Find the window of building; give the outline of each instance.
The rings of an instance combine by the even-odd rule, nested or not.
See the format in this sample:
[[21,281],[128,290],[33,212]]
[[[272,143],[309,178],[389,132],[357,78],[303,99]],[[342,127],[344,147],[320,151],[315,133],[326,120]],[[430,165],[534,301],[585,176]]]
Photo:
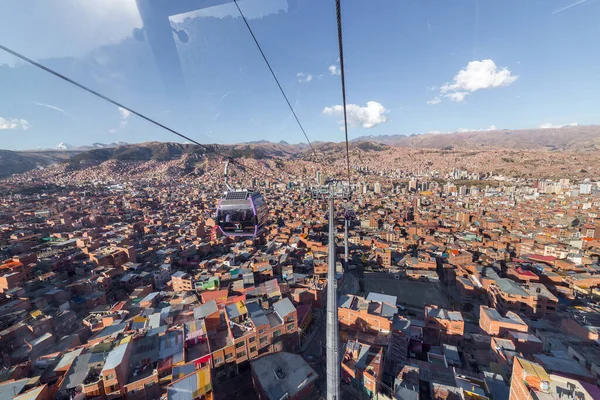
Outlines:
[[256,338],[257,337],[250,337],[249,339],[249,343],[251,343],[255,342]]
[[267,340],[268,339],[265,335],[263,338],[262,336],[259,340],[259,343],[262,344],[264,344]]
[[246,352],[244,351],[240,351],[242,352],[237,353],[237,358],[241,358],[246,356]]
[[114,374],[109,374],[105,376],[105,380],[111,380],[115,378]]
[[273,332],[273,337],[277,337],[281,335],[281,331],[279,330],[277,330]]
[[238,349],[244,346],[246,344],[243,342],[238,342],[240,343],[236,343],[235,347],[237,348],[235,349]]
[[112,393],[116,391],[118,391],[119,387],[118,385],[113,385],[108,387],[107,393]]
[[288,325],[287,328],[288,331],[293,330],[295,328],[295,324],[293,323],[292,323]]
[[261,328],[259,331],[260,334],[262,334],[266,332],[267,330],[267,328]]
[[250,347],[249,352],[250,350],[250,353],[256,352],[256,348],[257,350],[256,346],[252,346],[254,347]]
[[228,360],[232,358],[233,357],[233,353],[227,353],[229,354],[225,354],[225,360]]
[[219,364],[223,362],[223,358],[222,357],[218,357],[214,359],[214,363],[217,364]]

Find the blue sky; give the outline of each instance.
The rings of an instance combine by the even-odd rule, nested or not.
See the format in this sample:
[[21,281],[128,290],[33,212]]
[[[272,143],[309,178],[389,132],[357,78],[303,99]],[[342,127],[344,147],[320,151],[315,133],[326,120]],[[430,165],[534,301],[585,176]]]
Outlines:
[[[600,0],[459,0],[455,1],[427,0],[342,0],[347,90],[351,124],[350,137],[386,134],[405,134],[484,129],[528,128],[576,123],[582,125],[599,124],[600,84],[600,23]],[[301,142],[305,140],[232,3],[171,16],[167,21],[175,31],[184,30],[189,40],[185,43],[172,33],[173,42],[150,24],[169,11],[159,7],[145,11],[146,28],[134,0],[4,0],[0,21],[1,43],[204,143],[229,143],[259,140]],[[239,2],[311,140],[343,141],[339,122],[341,101],[334,0],[244,0]],[[0,52],[0,147],[7,149],[50,148],[61,142],[77,145],[104,142],[182,141],[177,137],[30,66]],[[141,41],[132,35],[133,28],[144,28]],[[152,50],[149,36],[160,37]]]

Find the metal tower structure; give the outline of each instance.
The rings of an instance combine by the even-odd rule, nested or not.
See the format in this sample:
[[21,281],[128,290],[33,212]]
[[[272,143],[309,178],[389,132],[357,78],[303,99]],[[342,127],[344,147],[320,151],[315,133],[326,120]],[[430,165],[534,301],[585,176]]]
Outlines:
[[345,261],[345,267],[348,267],[349,257],[349,253],[348,234],[349,221],[347,218],[344,219],[345,229],[344,239],[345,251],[344,257]]
[[327,400],[339,400],[340,380],[340,362],[338,352],[338,319],[337,296],[336,261],[336,252],[335,233],[336,225],[334,207],[334,193],[332,188],[329,198],[329,219],[328,268],[326,326],[326,346],[327,352],[326,356],[327,384]]
[[346,200],[350,199],[351,189],[348,185],[339,181],[330,180],[324,185],[311,189],[313,197],[327,199],[329,204],[328,217],[329,224],[328,251],[327,299],[326,322],[326,344],[327,400],[340,400],[340,365],[338,331],[337,283],[336,272],[336,236],[335,199],[342,199]]

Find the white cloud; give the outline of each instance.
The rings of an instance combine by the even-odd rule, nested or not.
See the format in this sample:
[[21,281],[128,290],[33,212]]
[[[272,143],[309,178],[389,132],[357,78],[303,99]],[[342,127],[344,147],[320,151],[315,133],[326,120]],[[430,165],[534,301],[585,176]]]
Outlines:
[[335,65],[330,65],[328,68],[328,69],[332,76],[333,75],[340,75],[341,73],[340,69]]
[[456,131],[460,133],[467,132],[476,132],[489,131],[493,131],[497,130],[497,127],[494,125],[492,125],[485,129],[476,129],[460,128]]
[[[203,8],[186,13],[175,15],[168,18],[174,23],[181,23],[187,18],[195,18],[210,17],[222,19],[229,17],[237,18],[239,17],[239,13],[236,7],[232,3],[208,7]],[[264,17],[270,15],[288,11],[288,4],[286,0],[262,0],[242,9],[247,19],[255,19]]]
[[447,98],[448,98],[453,102],[462,102],[468,94],[468,92],[454,92],[452,93],[448,93],[443,96]]
[[439,104],[441,101],[441,99],[437,96],[432,99],[427,101],[427,104],[434,105]]
[[121,129],[122,128],[125,128],[128,124],[128,118],[130,117],[131,113],[131,112],[121,107],[118,107],[119,112],[121,116],[121,120],[119,125]]
[[312,74],[306,74],[301,72],[296,74],[299,83],[305,83],[309,82],[313,80],[313,78]]
[[[11,37],[11,45],[16,49],[26,48],[28,57],[35,60],[51,58],[59,59],[64,57],[75,58],[83,57],[95,49],[99,49],[103,46],[118,43],[122,40],[131,36],[133,26],[141,27],[142,23],[136,1],[126,0],[87,0],[83,2],[75,1],[67,1],[53,3],[43,1],[35,4],[35,13],[32,13],[31,6],[20,1],[2,1],[2,11],[0,15],[0,37]],[[5,61],[11,66],[16,65],[16,59],[0,53],[0,66]],[[22,26],[31,26],[33,21],[36,29],[23,29],[15,36],[15,27]],[[58,24],[57,21],[66,21]]]
[[474,92],[481,89],[493,88],[510,85],[518,79],[518,76],[513,75],[507,68],[503,68],[499,69],[491,58],[480,61],[472,61],[468,63],[467,67],[459,71],[455,76],[451,84],[446,83],[440,89],[442,93],[460,90]]
[[452,83],[446,83],[440,87],[440,94],[454,102],[462,102],[469,94],[479,90],[507,86],[515,82],[519,77],[512,74],[512,72],[506,68],[499,68],[491,58],[479,61],[472,61],[468,63],[466,67],[460,70],[454,77]]
[[543,129],[558,128],[562,127],[559,125],[555,125],[551,123],[543,123],[538,126],[538,128]]
[[132,113],[128,110],[121,107],[118,107],[120,113],[122,118],[124,119],[128,119],[131,114]]
[[33,102],[33,104],[51,109],[62,113],[66,115],[71,115],[68,113],[64,110],[60,108],[49,104],[36,102]]
[[[387,122],[387,114],[390,112],[383,105],[375,101],[369,101],[365,107],[354,104],[347,104],[347,113],[348,121],[351,126],[360,126],[364,128],[371,128],[383,123]],[[325,107],[322,112],[327,115],[343,116],[343,105],[335,105],[331,107]]]
[[27,120],[23,119],[13,119],[0,117],[0,130],[11,130],[16,129],[27,130],[32,127],[31,126],[31,125]]
[[426,133],[430,134],[449,134],[458,133],[473,132],[494,131],[498,128],[494,125],[490,125],[488,128],[484,129],[476,129],[460,128],[454,131],[449,131],[431,130]]
[[567,127],[576,127],[580,125],[576,122],[571,123],[563,125],[557,125],[547,122],[549,123],[544,123],[539,125],[538,128],[543,129],[555,129]]

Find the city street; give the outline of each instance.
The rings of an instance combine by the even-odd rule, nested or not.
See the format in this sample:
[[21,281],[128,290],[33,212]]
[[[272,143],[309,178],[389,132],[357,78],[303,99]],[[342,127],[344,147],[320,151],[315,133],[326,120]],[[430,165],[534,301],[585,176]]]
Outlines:
[[434,283],[394,279],[393,275],[387,273],[369,272],[364,272],[365,286],[365,293],[373,292],[396,296],[398,302],[421,309],[428,304],[433,304],[442,306],[446,306],[446,299],[439,289],[438,284]]

